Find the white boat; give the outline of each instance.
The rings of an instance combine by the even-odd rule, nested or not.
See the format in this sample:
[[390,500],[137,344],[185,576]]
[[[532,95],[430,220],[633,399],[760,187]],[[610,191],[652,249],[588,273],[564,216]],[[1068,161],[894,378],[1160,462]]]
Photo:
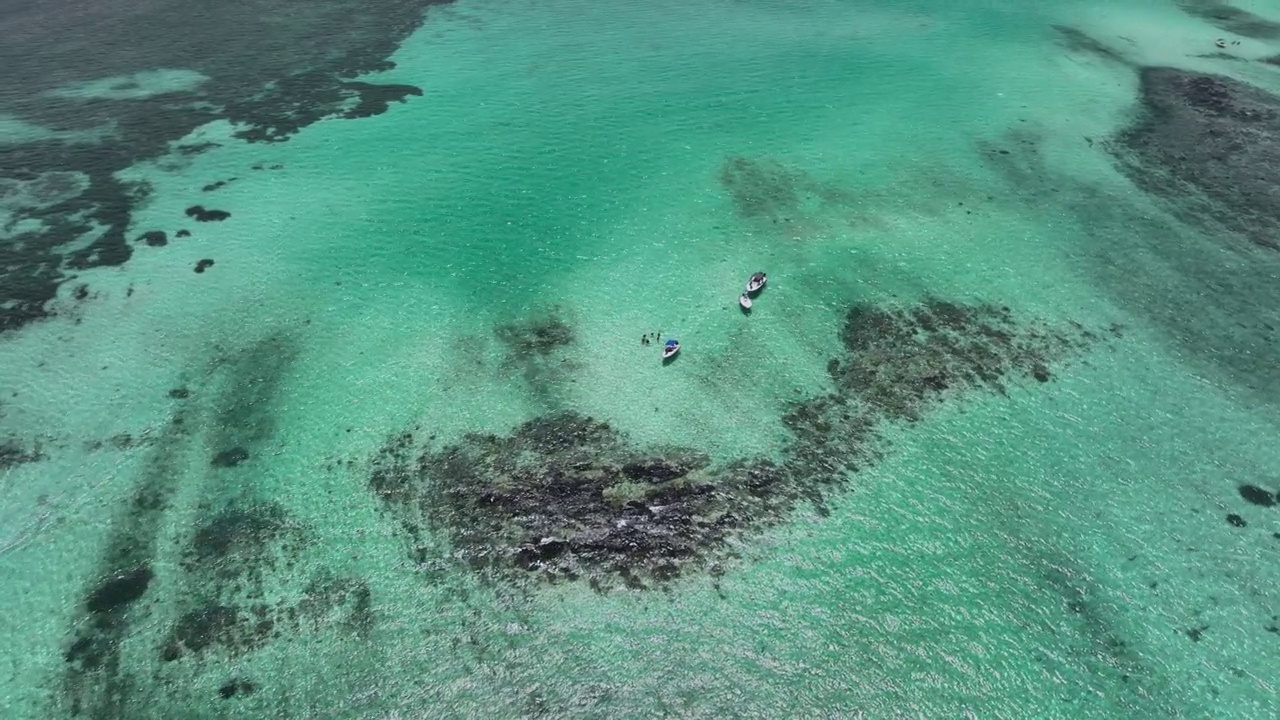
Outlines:
[[671,339],[666,341],[662,355],[664,361],[673,357],[679,352],[680,348],[679,342],[673,339]]
[[738,301],[743,310],[750,310],[753,304],[753,301],[748,293],[744,292],[745,293],[741,294]]
[[765,273],[761,272],[755,272],[750,278],[746,286],[746,291],[749,293],[755,293],[764,287],[767,279]]

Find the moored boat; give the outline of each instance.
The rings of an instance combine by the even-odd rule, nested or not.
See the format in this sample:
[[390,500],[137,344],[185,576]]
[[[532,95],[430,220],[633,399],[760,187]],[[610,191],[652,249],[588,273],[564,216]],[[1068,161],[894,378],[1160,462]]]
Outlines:
[[678,341],[674,339],[670,339],[666,341],[663,350],[662,357],[664,361],[672,358],[680,351],[680,345]]

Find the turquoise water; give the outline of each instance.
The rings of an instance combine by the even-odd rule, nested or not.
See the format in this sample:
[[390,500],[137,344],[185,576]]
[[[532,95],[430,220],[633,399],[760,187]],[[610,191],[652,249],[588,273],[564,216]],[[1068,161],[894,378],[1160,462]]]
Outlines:
[[[1203,57],[1226,32],[1170,2],[917,2],[509,3],[466,0],[432,8],[390,58],[396,67],[360,79],[422,88],[379,116],[314,122],[281,144],[244,143],[220,118],[115,175],[152,188],[130,215],[129,237],[163,229],[167,246],[137,244],[127,264],[86,270],[60,287],[51,317],[0,336],[0,435],[38,459],[1,468],[4,668],[5,717],[419,717],[1262,718],[1276,715],[1279,515],[1240,498],[1239,484],[1280,491],[1275,338],[1257,329],[1274,320],[1279,255],[1223,245],[1126,181],[1105,146],[1135,115],[1139,64],[1224,73],[1280,92],[1280,72],[1252,60],[1280,53],[1280,40],[1230,35],[1237,61]],[[1005,393],[957,392],[917,421],[883,420],[878,453],[824,501],[730,538],[733,554],[714,575],[695,569],[658,588],[593,590],[586,582],[506,582],[467,567],[446,528],[428,522],[419,538],[369,490],[369,465],[389,438],[407,429],[436,450],[472,432],[506,435],[525,420],[568,410],[604,420],[640,447],[693,447],[720,462],[753,455],[785,457],[793,437],[781,419],[795,401],[833,391],[827,361],[842,353],[839,331],[850,304],[913,303],[926,295],[1009,306],[1019,318],[1124,332],[1059,359],[1048,383],[1011,375]],[[174,629],[199,608],[271,606],[275,634],[217,634],[206,649],[173,643]],[[55,95],[128,99],[202,88],[199,71],[157,67],[151,74],[66,82]],[[152,574],[144,594],[118,613],[93,613],[94,587],[140,558]],[[514,350],[501,329],[555,317],[573,338],[545,352]],[[226,557],[200,556],[199,534],[220,511],[277,508],[229,531]],[[69,671],[78,637],[105,637],[102,665]],[[735,306],[742,282],[758,268],[770,278],[750,317]],[[665,366],[640,336],[657,331],[684,344],[679,361]],[[14,144],[56,132],[0,116],[0,129]],[[1075,27],[1123,59],[1071,45],[1054,26]],[[221,222],[197,222],[183,212],[194,204],[231,213]],[[1262,2],[1236,6],[1280,22]],[[194,155],[175,146],[219,143]]]

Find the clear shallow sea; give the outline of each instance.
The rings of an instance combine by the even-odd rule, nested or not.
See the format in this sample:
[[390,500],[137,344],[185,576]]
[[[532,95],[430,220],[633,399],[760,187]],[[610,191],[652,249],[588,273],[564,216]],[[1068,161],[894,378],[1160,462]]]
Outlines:
[[[1225,73],[1280,92],[1280,70],[1248,61],[1280,52],[1280,39],[1231,35],[1171,2],[734,1],[709,3],[463,0],[432,8],[389,58],[396,66],[360,79],[422,89],[374,117],[319,120],[279,144],[240,141],[235,123],[214,119],[175,144],[218,143],[204,152],[155,154],[115,173],[151,189],[129,216],[129,238],[165,230],[166,246],[137,243],[126,264],[86,269],[61,285],[52,316],[0,334],[0,434],[25,460],[0,468],[1,702],[6,718],[401,717],[1266,718],[1278,713],[1280,511],[1242,500],[1240,484],[1280,491],[1280,412],[1274,335],[1280,254],[1226,243],[1180,221],[1118,173],[1106,143],[1136,115],[1139,64]],[[432,562],[412,562],[403,525],[369,489],[368,463],[390,437],[413,426],[447,444],[469,432],[507,433],[522,421],[567,409],[604,420],[638,444],[692,446],[718,459],[782,452],[789,436],[780,419],[794,400],[825,392],[845,310],[853,303],[911,303],[926,295],[1007,306],[1019,316],[1124,331],[1056,365],[1050,383],[1011,377],[1007,393],[958,393],[918,422],[886,422],[883,458],[854,474],[818,513],[803,505],[783,522],[744,534],[722,575],[690,572],[659,589],[594,591],[583,582],[504,586],[458,562],[444,530],[417,540],[438,550]],[[50,92],[182,98],[203,88],[201,77],[168,65],[126,82],[68,82]],[[220,565],[192,544],[217,514],[269,504],[288,519],[215,527],[225,547],[269,524],[268,542]],[[228,591],[266,639],[174,648],[173,629],[232,605]],[[555,317],[573,339],[551,353],[512,354],[501,328]],[[145,593],[108,612],[93,610],[103,578],[146,564]],[[0,116],[1,152],[54,131]],[[743,280],[759,268],[770,278],[750,317],[734,305]],[[680,360],[666,366],[640,337],[655,330],[683,341]],[[1078,28],[1115,55],[1088,49],[1054,26]],[[102,651],[94,662],[68,660],[86,636]],[[183,212],[196,203],[231,216],[199,223]],[[1244,60],[1204,59],[1219,36]],[[1262,2],[1236,5],[1280,23],[1280,14]]]

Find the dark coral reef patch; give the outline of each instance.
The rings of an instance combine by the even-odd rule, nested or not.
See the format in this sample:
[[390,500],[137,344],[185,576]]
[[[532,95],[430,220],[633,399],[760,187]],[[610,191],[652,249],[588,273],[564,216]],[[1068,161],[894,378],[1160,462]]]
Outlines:
[[156,247],[166,246],[168,242],[167,234],[163,231],[147,231],[138,238],[139,242],[142,242],[149,246]]
[[238,657],[262,647],[274,640],[333,626],[345,633],[365,638],[371,628],[373,615],[371,593],[366,582],[358,578],[322,576],[295,590],[299,598],[294,602],[222,603],[214,599],[182,614],[171,628],[160,648],[159,657],[166,663],[213,653],[228,657]]
[[13,439],[0,440],[0,470],[4,470],[9,468],[28,463],[38,462],[47,459],[46,455],[39,446],[26,446],[23,442]]
[[1265,507],[1271,507],[1276,505],[1278,501],[1277,494],[1252,484],[1243,484],[1238,487],[1239,495],[1248,502],[1254,505]]
[[230,213],[226,211],[210,209],[206,209],[201,205],[197,205],[186,208],[185,213],[187,216],[194,219],[198,222],[220,222],[230,217]]
[[95,579],[87,588],[64,653],[66,664],[62,690],[71,715],[95,717],[133,717],[127,698],[134,688],[132,673],[128,671],[124,645],[138,623],[146,618],[154,595],[155,559],[162,520],[176,486],[175,480],[180,474],[180,456],[186,437],[181,424],[168,427],[150,450],[142,477],[127,504],[111,522],[106,548],[98,563]]
[[423,96],[423,91],[416,86],[404,84],[376,84],[361,82],[344,82],[341,87],[347,92],[354,93],[358,100],[354,107],[343,113],[343,117],[352,119],[369,117],[379,115],[387,111],[391,102],[406,102],[409,96]]
[[573,343],[575,337],[572,328],[556,315],[525,321],[504,323],[495,327],[495,336],[506,348],[509,354],[515,358],[527,358],[547,355],[558,349]]
[[[276,503],[231,504],[206,519],[194,532],[180,562],[191,598],[186,610],[175,620],[160,648],[160,658],[167,662],[214,652],[231,658],[258,649],[275,639],[334,625],[348,634],[363,635],[371,629],[373,613],[370,589],[364,579],[336,575],[320,569],[303,582],[294,582],[289,572],[294,569],[311,536]],[[283,577],[291,578],[287,586],[279,584]]]
[[1058,327],[1016,320],[1007,308],[928,299],[909,307],[859,305],[849,309],[840,337],[845,351],[827,365],[833,381],[830,393],[792,404],[782,420],[792,438],[776,457],[748,457],[718,464],[693,447],[642,447],[605,421],[570,412],[555,412],[526,421],[505,436],[470,433],[443,447],[423,446],[408,431],[391,438],[373,459],[369,486],[409,535],[415,561],[428,562],[428,535],[446,535],[456,554],[483,576],[510,581],[584,579],[601,589],[619,581],[634,588],[660,585],[693,569],[714,572],[732,555],[733,538],[784,521],[802,503],[824,513],[827,494],[840,489],[853,472],[874,462],[881,452],[880,427],[887,422],[918,420],[933,405],[967,391],[1004,392],[1018,378],[1048,380],[1048,368],[1100,338],[1077,324]]
[[527,389],[537,397],[549,400],[579,366],[567,351],[576,341],[574,329],[556,314],[552,314],[502,323],[494,327],[494,335],[504,350],[503,368],[518,373],[522,378]]
[[1118,135],[1112,146],[1122,169],[1136,186],[1167,201],[1180,218],[1214,229],[1225,228],[1261,246],[1280,250],[1280,98],[1259,88],[1228,77],[1160,67],[1141,70],[1141,114],[1135,123]]
[[772,159],[741,156],[731,156],[726,159],[720,169],[718,179],[720,186],[730,199],[738,216],[754,223],[791,229],[812,224],[823,210],[849,205],[857,199],[853,193],[833,183],[822,181],[801,170],[795,169]]
[[1035,324],[1019,325],[1008,308],[989,305],[967,305],[931,298],[912,308],[882,308],[869,305],[858,305],[848,310],[840,341],[848,351],[846,362],[828,368],[838,387],[886,417],[910,420],[918,419],[929,404],[942,398],[947,390],[980,388],[1004,394],[1010,376],[1030,376],[1041,382],[1049,379],[1046,363],[1084,345],[1096,335],[1080,326],[1072,332],[1057,331]]
[[[223,119],[238,127],[237,136],[248,141],[279,142],[324,117],[364,118],[386,111],[390,104],[422,93],[414,86],[354,81],[360,75],[394,67],[387,59],[403,39],[423,22],[425,8],[452,0],[400,0],[372,5],[354,0],[334,0],[324,3],[283,0],[269,12],[247,12],[241,5],[216,3],[202,8],[198,22],[193,22],[187,5],[177,0],[155,0],[142,5],[124,0],[101,0],[93,4],[93,23],[54,4],[26,4],[20,18],[0,23],[0,45],[7,51],[0,79],[0,113],[45,131],[0,145],[0,194],[8,195],[14,220],[0,229],[0,333],[55,314],[50,303],[78,270],[127,263],[134,249],[126,235],[137,208],[151,188],[122,180],[116,174],[125,168],[163,156],[187,157],[219,146],[214,142],[183,143],[183,138],[202,125]],[[135,79],[158,68],[187,68],[201,79],[184,88],[145,92]],[[124,95],[59,91],[112,78]],[[128,48],[119,52],[65,52],[66,47]]]
[[233,583],[259,575],[264,568],[274,568],[274,558],[281,551],[287,556],[293,556],[300,552],[305,535],[300,527],[289,518],[281,507],[271,502],[247,506],[233,505],[212,516],[197,528],[182,562],[183,568],[189,572],[215,576]]

